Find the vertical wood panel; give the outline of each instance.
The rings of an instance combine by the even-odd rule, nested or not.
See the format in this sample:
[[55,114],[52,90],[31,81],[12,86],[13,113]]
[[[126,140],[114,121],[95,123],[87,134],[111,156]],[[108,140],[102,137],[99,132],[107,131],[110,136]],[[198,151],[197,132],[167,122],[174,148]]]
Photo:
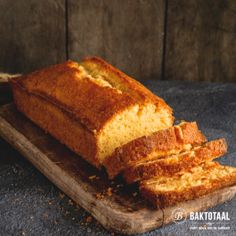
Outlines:
[[1,31],[0,44],[1,48],[0,55],[0,70],[7,72],[19,73],[32,71],[32,70],[62,61],[66,60],[65,51],[65,0],[32,0],[28,1],[22,0],[13,1],[5,0],[0,0],[0,33]]
[[128,74],[140,80],[147,78],[158,78],[161,74],[161,66],[162,62],[164,6],[164,0],[74,0],[70,0],[68,3],[69,58],[79,60],[85,56],[90,55],[96,55],[102,57]]
[[226,81],[236,81],[236,1],[216,0],[201,0],[197,1],[191,0],[169,0],[168,4],[166,48],[165,73],[167,79],[189,80]]

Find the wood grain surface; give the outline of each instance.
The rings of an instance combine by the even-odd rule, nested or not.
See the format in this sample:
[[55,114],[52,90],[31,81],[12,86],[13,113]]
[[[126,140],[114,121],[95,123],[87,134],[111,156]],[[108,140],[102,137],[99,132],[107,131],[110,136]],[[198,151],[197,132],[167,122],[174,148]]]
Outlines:
[[0,135],[23,155],[50,180],[76,202],[89,212],[107,229],[121,233],[129,234],[145,232],[162,226],[173,221],[172,211],[177,208],[182,208],[187,214],[192,211],[202,211],[208,208],[224,202],[233,198],[236,192],[236,186],[229,187],[215,192],[192,201],[183,202],[173,207],[166,208],[161,210],[155,210],[144,201],[138,194],[134,196],[137,191],[137,187],[124,185],[123,181],[118,179],[112,182],[108,180],[104,171],[99,171],[91,166],[54,139],[50,136],[46,134],[15,109],[14,105],[10,104],[0,108]]
[[21,0],[14,1],[2,0],[0,2],[0,33],[1,31],[0,44],[1,49],[0,58],[0,71],[15,73],[24,73],[66,60],[66,56],[65,49],[66,45],[65,40],[65,5],[64,0],[40,0],[42,1],[33,0],[29,1]]
[[143,80],[149,78],[153,78],[157,79],[161,77],[161,72],[164,29],[164,0],[114,0],[110,1],[102,0],[72,0],[68,2],[68,34],[69,38],[68,42],[69,58],[77,60],[89,55],[98,55],[125,72],[139,80]]
[[138,80],[154,79],[204,81],[213,81],[236,82],[236,43],[235,39],[236,29],[236,1],[225,0],[201,0],[197,1],[191,0],[118,0],[43,0],[39,1],[35,0],[27,1],[21,0],[15,1],[1,0],[0,5],[0,30],[1,34],[0,43],[1,50],[0,57],[0,71],[15,73],[27,73],[39,68],[70,59],[79,60],[85,56],[94,55],[102,57],[112,64]]
[[209,1],[201,0],[197,1],[189,0],[183,0],[179,1],[175,0],[168,1],[166,36],[165,74],[166,79],[188,80],[197,81],[236,81],[236,42],[235,38],[236,32],[236,1],[208,0]]

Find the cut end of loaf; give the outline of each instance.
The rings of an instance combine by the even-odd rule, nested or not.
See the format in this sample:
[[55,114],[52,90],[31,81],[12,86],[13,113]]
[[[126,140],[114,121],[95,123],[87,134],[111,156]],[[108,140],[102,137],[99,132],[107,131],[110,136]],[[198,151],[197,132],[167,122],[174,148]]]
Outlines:
[[158,158],[159,157],[166,156],[179,153],[186,150],[190,150],[193,146],[202,144],[206,141],[205,137],[198,128],[196,122],[182,122],[180,125],[174,126],[155,132],[150,135],[143,136],[128,143],[116,149],[114,153],[106,159],[107,160],[103,163],[106,168],[108,174],[111,179],[124,170],[129,167],[135,165],[141,161],[146,161]]
[[141,106],[137,104],[115,116],[111,121],[107,124],[99,135],[98,143],[99,151],[99,159],[101,160],[101,164],[105,159],[105,158],[112,154],[116,148],[121,146],[131,141],[144,135],[149,135],[154,132],[163,129],[170,127],[173,123],[173,119],[168,110],[164,109],[157,111],[155,104],[147,104],[141,107]]
[[171,109],[164,101],[153,94],[142,85],[110,65],[99,58],[93,57],[85,60],[81,62],[79,68],[92,82],[104,87],[111,88],[119,94],[127,95],[132,99],[136,100],[135,104],[132,103],[123,110],[117,111],[116,114],[106,121],[98,132],[97,138],[98,151],[99,149],[97,156],[101,164],[105,159],[105,158],[112,154],[115,149],[131,141],[144,135],[149,135],[158,130],[167,128],[173,125],[173,118]]

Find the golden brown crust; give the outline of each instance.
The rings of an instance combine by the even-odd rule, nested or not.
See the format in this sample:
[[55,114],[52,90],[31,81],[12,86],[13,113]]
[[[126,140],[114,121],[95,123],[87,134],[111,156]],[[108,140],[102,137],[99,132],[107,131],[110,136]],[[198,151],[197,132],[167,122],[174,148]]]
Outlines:
[[[17,83],[13,83],[12,87],[13,91],[14,100],[18,110],[25,114],[27,117],[47,132],[49,133],[76,153],[84,157],[87,161],[96,166],[99,167],[99,161],[97,157],[97,148],[95,136],[89,131],[82,126],[76,121],[72,119],[70,114],[49,103],[44,99],[36,95],[31,95],[21,88]],[[82,137],[84,138],[77,138]]]
[[[141,183],[140,188],[141,195],[151,203],[156,208],[164,208],[169,206],[174,205],[179,202],[195,199],[199,197],[213,192],[219,189],[236,184],[236,167],[234,172],[224,176],[220,176],[216,179],[211,181],[212,182],[208,185],[204,185],[192,186],[185,188],[181,191],[169,191],[163,192],[159,191],[154,191],[150,188],[144,183]],[[217,163],[215,163],[215,167],[213,164],[211,168],[228,168],[227,166],[222,166]]]
[[223,155],[227,152],[227,144],[225,139],[219,139],[204,144],[204,145],[196,147],[189,151],[184,152],[176,155],[172,155],[155,160],[141,163],[128,168],[124,171],[123,175],[127,183],[132,183],[140,180],[149,179],[153,177],[164,176],[170,176],[184,170],[188,170],[195,166],[199,165],[201,163],[206,161],[210,161]]
[[175,150],[177,153],[184,149],[184,144],[198,145],[203,143],[207,140],[198,128],[196,122],[184,122],[178,126],[174,126],[167,129],[158,131],[149,136],[144,136],[140,138],[134,140],[115,150],[113,154],[107,158],[103,164],[106,168],[109,178],[113,178],[123,170],[132,164],[133,164],[142,160],[149,159],[150,155],[158,151],[160,155],[168,155],[170,151]]
[[[159,97],[155,95],[148,89],[140,83],[127,75],[121,71],[109,64],[105,61],[98,57],[89,57],[84,59],[81,63],[84,67],[88,69],[88,71],[91,67],[94,74],[97,71],[102,74],[105,75],[109,75],[108,79],[110,83],[114,86],[117,86],[115,81],[119,80],[120,84],[118,85],[119,89],[120,89],[131,95],[131,97],[135,98],[135,100],[140,102],[142,103],[146,102],[150,102],[155,104],[157,105],[157,109],[168,109],[171,115],[172,113],[172,109],[166,104],[164,100]],[[114,77],[114,79],[111,78]]]
[[73,62],[69,62],[57,65],[35,72],[31,74],[12,81],[19,84],[22,87],[30,94],[41,96],[49,102],[53,103],[62,110],[69,113],[92,132],[95,130],[98,132],[112,115],[134,104],[135,102],[131,97],[125,94],[119,94],[113,88],[102,87],[95,83],[94,83],[87,79],[79,79],[80,70],[76,67],[71,67],[77,64]]
[[[91,131],[99,132],[109,120],[113,118],[117,114],[138,103],[142,106],[148,102],[152,102],[156,104],[158,109],[167,109],[171,115],[172,110],[162,99],[156,96],[139,83],[120,72],[107,63],[97,58],[91,58],[86,60],[92,63],[99,64],[99,68],[107,71],[107,75],[116,72],[119,83],[122,83],[122,87],[118,89],[116,85],[103,86],[91,79],[91,76],[84,72],[84,68],[77,63],[70,61],[40,70],[13,80],[12,83],[17,83],[29,93],[31,94],[40,96],[53,103],[62,110],[72,114],[72,116]],[[132,93],[126,91],[121,89],[126,86],[131,87],[129,91],[133,89]],[[103,78],[108,85],[107,78]],[[139,98],[137,101],[137,93]]]

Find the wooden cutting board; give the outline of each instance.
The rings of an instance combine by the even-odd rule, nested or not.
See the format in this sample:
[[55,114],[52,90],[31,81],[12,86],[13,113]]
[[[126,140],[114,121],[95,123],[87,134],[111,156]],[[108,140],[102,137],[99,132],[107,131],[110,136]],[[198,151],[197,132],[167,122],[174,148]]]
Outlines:
[[202,211],[233,198],[236,192],[236,186],[231,186],[202,197],[195,200],[183,202],[175,206],[159,210],[154,209],[141,198],[135,185],[129,186],[125,185],[122,180],[110,181],[108,180],[104,170],[99,171],[88,164],[49,135],[46,134],[39,128],[16,110],[13,104],[9,104],[0,108],[0,136],[6,140],[24,156],[53,183],[72,199],[95,217],[103,226],[109,230],[127,234],[142,233],[162,226],[173,221],[173,211],[178,208],[183,209],[186,214],[193,211]]

